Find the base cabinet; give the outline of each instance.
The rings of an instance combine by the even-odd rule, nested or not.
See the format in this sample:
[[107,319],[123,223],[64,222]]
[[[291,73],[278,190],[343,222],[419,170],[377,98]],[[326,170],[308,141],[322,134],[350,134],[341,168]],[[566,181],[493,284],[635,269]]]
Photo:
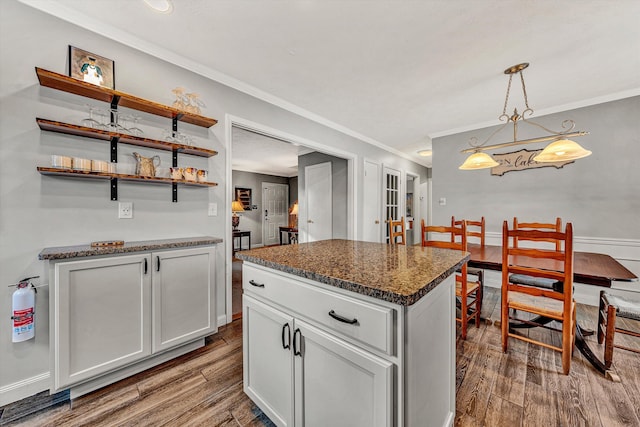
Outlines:
[[57,391],[87,382],[211,334],[217,331],[215,307],[215,248],[204,247],[73,260],[50,262],[52,293],[50,297],[51,351],[53,382],[51,391]]
[[243,315],[244,391],[278,427],[380,427],[385,426],[410,427],[453,426],[455,412],[455,277],[449,276],[413,305],[405,306],[346,291],[321,283],[264,267],[245,261],[243,265]]
[[143,359],[151,354],[151,276],[148,271],[150,256],[145,254],[118,257],[57,263],[55,267],[54,305],[53,318],[54,384],[56,390],[100,375],[127,364]]
[[340,426],[367,427],[392,425],[392,408],[393,364],[339,339],[325,331],[246,295],[243,298],[243,309],[245,356],[244,383],[245,391],[278,426]]
[[166,251],[152,254],[154,263],[152,278],[152,326],[152,351],[156,353],[217,331],[217,320],[215,314],[215,258],[211,251],[195,248]]

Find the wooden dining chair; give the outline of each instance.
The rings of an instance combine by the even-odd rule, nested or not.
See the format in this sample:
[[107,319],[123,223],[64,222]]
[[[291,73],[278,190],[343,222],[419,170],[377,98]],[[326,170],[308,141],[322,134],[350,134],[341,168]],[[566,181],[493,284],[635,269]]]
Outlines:
[[[456,272],[456,297],[460,306],[460,317],[456,316],[456,321],[460,323],[461,327],[461,339],[466,339],[469,320],[474,320],[477,329],[480,324],[480,317],[482,302],[482,287],[478,281],[469,281],[469,277],[467,263],[465,262],[461,268],[460,273]],[[467,252],[467,241],[466,222],[462,221],[461,227],[431,226],[426,226],[421,219],[421,243],[423,247],[431,247],[458,250]],[[444,240],[432,239],[433,235],[437,233],[443,235]]]
[[[507,352],[509,338],[514,338],[562,352],[562,368],[565,375],[569,373],[576,328],[576,305],[573,299],[573,232],[571,223],[567,223],[564,232],[532,230],[509,229],[508,222],[504,220],[502,240],[502,267],[501,312],[502,346],[503,352]],[[510,320],[535,326],[558,330],[551,327],[533,322],[529,319],[523,319],[510,314],[510,309],[556,320],[562,323],[562,343],[560,347],[528,337],[513,333],[508,326]],[[512,274],[548,279],[562,283],[561,291],[517,284],[509,280]],[[564,250],[531,248],[520,248],[515,246],[516,240],[530,240],[545,241],[548,239],[559,240]]]
[[[401,217],[401,219],[396,221],[391,218],[390,217],[388,221],[389,227],[389,244],[397,244],[404,245],[406,244],[405,235],[406,235],[405,230],[405,224],[404,217]],[[400,238],[400,242],[396,241],[397,238]],[[398,231],[398,226],[400,228]]]
[[640,327],[640,301],[636,301],[620,296],[615,295],[603,290],[600,293],[599,314],[597,338],[600,344],[605,343],[604,354],[604,364],[607,370],[611,367],[613,359],[613,353],[614,347],[637,353],[640,353],[640,350],[631,347],[615,344],[614,339],[616,333],[619,333],[640,338],[639,329],[631,330],[624,328],[618,324],[617,319],[620,318],[636,321]]
[[[455,216],[451,216],[451,227],[461,227],[463,221],[466,221],[466,229],[467,243],[475,243],[479,244],[481,248],[485,248],[485,219],[483,215],[479,221],[471,220],[455,220]],[[467,267],[467,273],[472,276],[470,280],[479,282],[484,295],[484,270],[479,268]],[[453,235],[452,240],[453,242]]]
[[[517,217],[513,217],[513,230],[549,230],[557,232],[562,232],[562,221],[560,217],[557,217],[555,223],[531,222],[526,223],[518,221]],[[551,237],[547,238],[531,237],[514,237],[514,247],[518,247],[519,240],[520,241],[526,240],[540,242],[546,242],[554,244],[556,252],[561,250],[561,241]]]

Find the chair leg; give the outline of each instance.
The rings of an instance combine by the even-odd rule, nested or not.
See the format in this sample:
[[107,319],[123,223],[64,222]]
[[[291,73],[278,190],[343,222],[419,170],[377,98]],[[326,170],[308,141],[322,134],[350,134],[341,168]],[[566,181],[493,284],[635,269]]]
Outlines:
[[503,292],[503,296],[501,304],[501,327],[502,349],[506,354],[508,346],[508,338],[509,316],[509,308],[505,297]]
[[608,304],[607,309],[607,319],[605,339],[604,362],[606,368],[608,369],[612,366],[612,361],[614,345],[614,340],[616,317],[616,307]]
[[467,334],[468,312],[467,313],[468,307],[468,298],[465,292],[465,290],[463,287],[461,294],[461,338],[466,341]]
[[479,286],[476,292],[476,304],[475,302],[476,310],[476,315],[475,320],[476,324],[476,328],[479,328],[480,324],[481,316],[482,305],[483,295],[483,273],[481,270],[478,275],[479,280]]
[[564,375],[568,375],[570,371],[570,367],[572,354],[573,332],[574,327],[573,322],[573,312],[572,315],[572,319],[568,322],[564,322],[562,329],[562,366]]
[[597,339],[599,344],[603,343],[605,336],[604,330],[605,326],[605,315],[604,317],[605,308],[604,291],[600,291],[599,308],[598,316],[598,320]]

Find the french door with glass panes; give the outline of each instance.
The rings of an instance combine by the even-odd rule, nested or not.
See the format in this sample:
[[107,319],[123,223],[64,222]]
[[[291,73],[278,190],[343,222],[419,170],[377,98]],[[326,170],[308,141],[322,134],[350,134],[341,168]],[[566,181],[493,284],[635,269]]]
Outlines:
[[385,166],[383,177],[383,185],[385,189],[384,210],[385,226],[385,242],[389,243],[389,228],[388,223],[390,219],[399,220],[402,216],[401,179],[401,175],[400,171],[386,167]]

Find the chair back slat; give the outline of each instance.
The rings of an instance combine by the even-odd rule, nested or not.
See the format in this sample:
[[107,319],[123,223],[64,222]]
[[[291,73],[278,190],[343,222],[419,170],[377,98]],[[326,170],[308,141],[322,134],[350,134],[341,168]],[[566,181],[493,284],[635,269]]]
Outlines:
[[[460,227],[463,221],[467,222],[466,223],[466,229],[467,241],[470,243],[479,243],[483,248],[485,245],[485,219],[483,215],[479,221],[473,220],[456,220],[454,215],[451,218],[451,227]],[[471,242],[468,237],[479,239],[477,241]]]
[[[529,222],[519,222],[516,216],[513,219],[513,230],[543,230],[541,231],[549,230],[561,233],[562,231],[562,221],[560,217],[557,217],[555,223]],[[561,238],[549,235],[545,236],[533,234],[520,236],[521,235],[513,235],[514,243],[514,247],[518,247],[519,241],[526,240],[532,241],[553,243],[557,251],[561,251]]]
[[[404,217],[401,217],[401,219],[396,221],[391,218],[388,219],[389,229],[389,244],[396,244],[405,245],[405,224]],[[397,241],[397,238],[400,238],[400,241]],[[398,226],[401,229],[397,230]]]

